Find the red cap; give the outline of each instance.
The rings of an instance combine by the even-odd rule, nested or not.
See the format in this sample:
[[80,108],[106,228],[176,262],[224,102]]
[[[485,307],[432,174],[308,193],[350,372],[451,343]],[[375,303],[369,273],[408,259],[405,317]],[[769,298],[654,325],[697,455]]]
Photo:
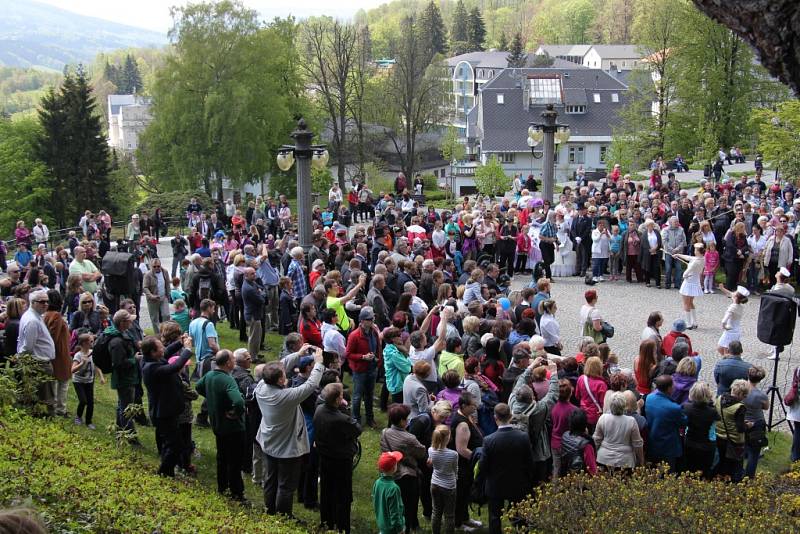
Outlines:
[[391,471],[396,467],[397,463],[401,461],[403,457],[402,452],[396,451],[390,452],[385,452],[380,455],[378,462],[378,469],[382,472],[387,472]]

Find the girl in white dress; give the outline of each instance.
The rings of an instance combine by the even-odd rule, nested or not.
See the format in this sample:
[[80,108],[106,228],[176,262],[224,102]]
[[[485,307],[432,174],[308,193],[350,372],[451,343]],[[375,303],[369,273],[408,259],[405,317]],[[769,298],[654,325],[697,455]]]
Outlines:
[[567,277],[571,276],[575,273],[576,257],[576,253],[573,249],[573,244],[570,238],[569,233],[570,226],[565,220],[563,215],[557,211],[556,219],[557,231],[556,236],[558,240],[555,252],[555,260],[552,266],[552,273],[553,277]]
[[741,323],[744,312],[744,305],[747,301],[750,294],[748,290],[741,286],[737,286],[735,293],[725,289],[723,284],[719,284],[720,290],[727,296],[731,298],[733,302],[727,309],[722,321],[723,333],[718,342],[718,352],[723,356],[731,341],[740,340],[741,336]]
[[705,251],[703,243],[694,243],[694,256],[690,256],[682,254],[675,254],[674,257],[689,263],[683,274],[683,280],[679,292],[682,295],[683,307],[686,317],[687,328],[692,330],[697,328],[697,324],[695,312],[694,298],[703,294],[701,283],[701,277],[703,273],[705,262],[704,255]]

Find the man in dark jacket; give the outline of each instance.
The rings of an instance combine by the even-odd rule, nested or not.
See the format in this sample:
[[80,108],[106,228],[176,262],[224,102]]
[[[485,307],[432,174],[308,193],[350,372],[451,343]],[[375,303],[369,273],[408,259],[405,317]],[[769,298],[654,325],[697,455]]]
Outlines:
[[188,293],[189,299],[189,303],[193,308],[198,316],[200,312],[200,303],[205,299],[210,299],[215,301],[218,307],[224,307],[226,296],[226,292],[224,286],[224,282],[220,277],[216,275],[214,267],[214,262],[210,257],[202,259],[202,263],[195,274],[192,278]]
[[316,446],[319,457],[320,481],[320,514],[323,528],[332,530],[350,532],[350,510],[352,502],[352,470],[353,459],[358,449],[358,437],[361,433],[361,426],[352,420],[344,408],[342,383],[331,383],[324,387],[320,396],[324,403],[318,406],[313,418]]
[[489,534],[502,534],[501,518],[505,502],[515,503],[520,501],[530,492],[534,482],[534,467],[530,441],[526,433],[513,427],[510,423],[511,419],[511,410],[507,404],[501,402],[495,406],[494,415],[499,430],[484,439],[483,452],[479,465],[479,479],[485,480],[485,493],[489,499]]
[[198,393],[206,398],[208,405],[209,420],[216,439],[217,455],[217,476],[218,492],[222,494],[229,489],[233,500],[245,502],[244,487],[241,475],[242,455],[245,441],[244,400],[235,381],[230,375],[235,366],[233,355],[227,350],[220,350],[214,358],[216,368],[202,376],[195,386]]
[[[137,354],[133,340],[124,334],[132,325],[137,316],[130,314],[127,310],[121,309],[116,312],[113,317],[113,324],[102,333],[112,337],[108,343],[108,349],[112,365],[111,388],[117,390],[118,399],[117,416],[117,426],[123,430],[135,432],[134,424],[132,419],[124,417],[124,413],[129,404],[135,403],[136,389],[141,379],[139,361],[141,355]],[[133,438],[132,443],[138,444],[138,438]]]
[[587,269],[590,263],[591,255],[591,246],[592,242],[591,238],[592,224],[591,220],[587,215],[587,206],[584,204],[578,204],[578,216],[573,219],[570,231],[570,237],[574,244],[574,247],[577,253],[576,266],[576,275],[584,277]]
[[[192,355],[192,339],[185,333],[180,340],[173,343],[166,349],[158,337],[150,336],[142,341],[142,352],[145,362],[142,372],[144,383],[147,389],[149,402],[149,414],[155,428],[157,442],[161,458],[159,473],[173,478],[175,466],[179,463],[182,443],[179,432],[178,418],[184,407],[184,389],[179,374]],[[180,355],[173,363],[168,363],[168,358],[182,348]]]
[[256,275],[255,269],[251,267],[247,267],[244,271],[244,279],[242,285],[242,297],[244,308],[244,318],[248,328],[248,349],[251,355],[258,355],[261,344],[262,330],[262,320],[264,316],[266,297],[266,290],[262,282]]

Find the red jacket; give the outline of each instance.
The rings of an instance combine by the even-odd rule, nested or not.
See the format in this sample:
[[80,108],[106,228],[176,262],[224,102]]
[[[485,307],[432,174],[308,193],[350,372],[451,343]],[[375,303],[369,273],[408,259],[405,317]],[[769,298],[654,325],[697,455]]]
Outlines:
[[364,334],[362,328],[358,327],[348,335],[346,347],[346,357],[352,372],[368,372],[373,361],[377,364],[375,370],[379,366],[382,360],[382,354],[381,339],[379,331],[374,325],[373,330],[377,339],[377,349],[375,352],[376,360],[366,360],[362,359],[363,355],[371,352],[368,340]]
[[684,333],[679,332],[675,331],[671,331],[663,337],[662,344],[662,351],[665,355],[672,356],[672,350],[677,338],[681,337],[684,338],[688,345],[689,349],[689,355],[697,355],[692,349],[691,341],[688,335]]

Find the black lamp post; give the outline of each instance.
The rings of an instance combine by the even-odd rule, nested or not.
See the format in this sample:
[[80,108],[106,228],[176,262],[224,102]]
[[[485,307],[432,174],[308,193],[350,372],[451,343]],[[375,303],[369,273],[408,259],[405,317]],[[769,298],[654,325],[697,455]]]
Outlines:
[[297,168],[296,172],[297,188],[298,222],[298,236],[301,246],[307,250],[312,244],[311,167],[324,168],[328,162],[329,156],[325,145],[311,145],[314,134],[308,129],[304,119],[300,118],[297,124],[297,129],[290,135],[295,141],[295,145],[283,145],[279,150],[277,157],[277,165],[284,172],[289,170],[297,158]]
[[[528,144],[531,149],[532,159],[539,159],[544,158],[543,165],[543,199],[553,202],[554,187],[555,145],[567,142],[570,136],[569,125],[556,123],[558,114],[555,110],[553,104],[547,104],[546,109],[541,116],[545,120],[541,123],[531,122],[528,131]],[[543,143],[543,147],[537,153],[537,147]]]

